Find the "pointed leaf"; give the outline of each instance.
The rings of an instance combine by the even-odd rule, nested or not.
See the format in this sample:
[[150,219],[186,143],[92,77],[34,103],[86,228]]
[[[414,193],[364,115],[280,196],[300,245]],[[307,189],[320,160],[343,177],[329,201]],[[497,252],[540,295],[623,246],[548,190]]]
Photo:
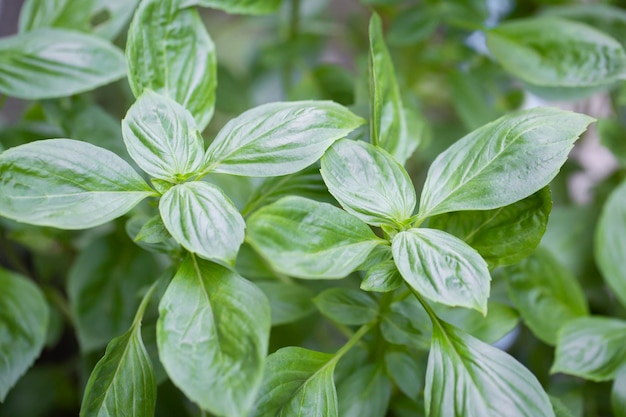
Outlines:
[[416,205],[416,199],[415,190],[407,172],[394,158],[385,151],[364,142],[345,139],[336,142],[327,150],[321,161],[321,174],[330,192],[344,208],[348,212],[365,222],[377,226],[387,224],[392,226],[403,225],[412,215]]
[[426,312],[415,297],[408,297],[403,300],[392,303],[388,308],[381,312],[381,317],[380,330],[385,340],[391,343],[405,346],[422,350],[428,350],[431,336],[431,323]]
[[402,391],[408,398],[416,399],[421,391],[423,390],[426,370],[426,353],[400,346],[390,345],[385,352],[384,357],[385,366],[388,375],[400,391]]
[[535,108],[509,114],[472,132],[458,141],[437,157],[430,167],[420,201],[419,217],[423,218],[451,211],[492,209],[508,205],[529,196],[545,186],[555,177],[576,140],[593,120],[588,116],[551,108]]
[[391,395],[391,382],[385,374],[381,365],[370,364],[359,369],[350,375],[337,386],[338,406],[339,415],[343,417],[383,417],[386,415]]
[[34,29],[54,27],[85,31],[90,31],[89,23],[94,2],[94,0],[25,0],[20,11],[19,22],[19,32],[22,33],[34,30]]
[[248,219],[247,241],[271,264],[274,269],[285,274],[301,278],[330,279],[342,278],[357,268],[374,248],[384,242],[376,236],[366,224],[338,208],[326,203],[321,203],[299,197],[286,197],[257,211]]
[[280,102],[265,104],[249,110],[227,123],[221,130],[207,150],[207,170],[237,175],[262,177],[284,175],[296,172],[310,165],[321,157],[326,149],[336,140],[342,138],[362,124],[363,120],[341,105],[328,101],[301,101],[299,102]]
[[486,263],[476,251],[459,239],[447,233],[437,230],[420,228],[398,233],[393,239],[392,246],[394,260],[405,281],[413,288],[424,296],[434,301],[450,306],[458,306],[472,308],[486,314],[491,279]]
[[378,311],[378,305],[377,301],[362,291],[354,289],[342,288],[331,288],[320,293],[313,301],[322,314],[336,322],[347,325],[361,325],[369,322],[376,318]]
[[187,7],[195,5],[202,7],[207,7],[222,10],[231,14],[247,14],[251,15],[268,14],[276,12],[280,7],[282,0],[182,0],[182,4],[181,7]]
[[93,227],[107,222],[124,214],[153,192],[131,166],[112,152],[84,142],[66,139],[48,139],[34,142],[8,149],[0,155],[0,215],[25,223],[68,229],[81,229]]
[[258,281],[254,283],[264,292],[269,301],[271,309],[271,320],[272,326],[280,325],[297,321],[316,312],[316,308],[312,301],[314,294],[310,289],[301,285],[294,283],[285,283],[278,281],[274,282],[270,281]]
[[190,256],[182,265],[167,289],[160,303],[157,327],[157,338],[160,358],[170,378],[186,395],[203,409],[218,415],[243,416],[250,410],[261,382],[264,358],[267,352],[270,323],[270,311],[267,299],[259,289],[236,273],[221,266]]
[[367,270],[367,274],[361,283],[360,288],[365,291],[386,292],[392,291],[400,287],[404,281],[393,260],[385,261]]

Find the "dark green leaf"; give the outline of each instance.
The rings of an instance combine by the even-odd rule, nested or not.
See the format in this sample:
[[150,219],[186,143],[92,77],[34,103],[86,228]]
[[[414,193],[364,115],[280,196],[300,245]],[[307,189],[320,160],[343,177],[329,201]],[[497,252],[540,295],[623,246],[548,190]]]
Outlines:
[[45,299],[39,288],[26,278],[0,268],[0,321],[1,325],[0,330],[0,384],[0,402],[4,401],[8,392],[32,364],[39,355],[44,346],[49,319],[49,309]]
[[294,322],[308,316],[316,311],[315,306],[312,301],[314,294],[311,290],[301,285],[293,283],[289,284],[277,281],[260,281],[255,283],[265,294],[269,301],[271,309],[271,320],[272,326],[280,325]]
[[548,184],[556,175],[576,140],[593,120],[588,116],[551,108],[535,108],[509,114],[470,133],[458,141],[437,157],[430,167],[421,197],[419,215],[422,219],[431,216],[452,211],[493,209],[511,204],[536,192]]
[[66,229],[80,229],[92,227],[105,223],[124,214],[153,192],[138,174],[124,161],[112,152],[87,143],[65,139],[48,139],[34,142],[8,149],[0,155],[0,215],[22,222]]
[[405,10],[401,11],[390,24],[388,35],[389,44],[396,45],[410,45],[418,43],[428,38],[437,28],[440,22],[440,16],[437,8],[428,3],[424,2]]
[[131,107],[122,122],[122,131],[125,143],[130,155],[142,169],[153,177],[174,182],[185,179],[201,170],[203,164],[204,148],[203,140],[197,129],[192,115],[179,104],[171,99],[146,89]]
[[626,166],[626,128],[622,124],[615,120],[607,119],[602,119],[597,121],[597,128],[601,143],[605,147],[609,149],[623,167]]
[[367,274],[361,283],[360,288],[365,291],[386,292],[392,291],[400,287],[404,281],[393,260],[391,260],[382,262],[375,266],[367,270]]
[[160,303],[157,336],[160,359],[172,381],[193,401],[199,404],[201,408],[218,415],[235,416],[247,415],[251,408],[262,379],[264,357],[267,353],[270,324],[270,309],[267,299],[259,289],[236,273],[218,265],[189,256],[182,265],[167,289]]
[[187,7],[195,5],[223,10],[228,13],[235,14],[247,14],[251,15],[268,14],[276,12],[280,7],[282,0],[182,0],[182,4],[181,7]]
[[338,414],[343,417],[385,417],[391,395],[391,382],[385,374],[381,365],[370,364],[359,369],[341,382],[337,387],[338,405]]
[[364,142],[345,139],[336,142],[327,150],[321,160],[321,174],[330,192],[343,207],[346,211],[367,223],[377,226],[385,224],[395,227],[400,227],[410,219],[416,206],[416,199],[415,190],[407,172],[392,156],[383,150]]
[[438,230],[420,228],[398,233],[393,239],[392,246],[394,260],[405,281],[413,288],[424,296],[434,301],[450,306],[458,306],[476,309],[483,314],[487,314],[487,303],[491,278],[486,263],[475,250],[459,239],[447,233]]
[[560,330],[556,349],[554,364],[551,369],[551,373],[560,372],[596,381],[605,381],[615,378],[617,371],[626,361],[626,322],[617,319],[597,316],[574,319],[565,324]]
[[222,128],[207,150],[207,170],[237,175],[266,177],[290,174],[301,170],[319,159],[330,145],[365,122],[341,105],[328,101],[301,101],[299,102],[280,102],[265,104],[252,109],[230,121]]
[[89,30],[89,23],[94,2],[94,0],[26,0],[24,3],[20,12],[19,23],[19,33],[31,31],[35,29],[55,27],[85,31]]
[[332,355],[317,352],[297,347],[285,347],[270,355],[267,359],[264,377],[261,389],[256,401],[253,417],[263,417],[286,416],[293,417],[338,417],[337,395],[333,377],[335,362]]
[[534,375],[508,354],[496,348],[482,342],[443,322],[438,322],[433,329],[433,337],[426,378],[425,396],[426,414],[431,417],[461,416],[466,417],[500,417],[504,411],[508,417],[528,417],[533,416],[554,417],[552,406],[547,395]]
[[133,240],[137,242],[145,242],[149,244],[156,244],[161,243],[172,237],[167,230],[160,216],[161,215],[156,215],[146,221],[141,227],[135,236]]
[[415,399],[422,390],[424,385],[426,366],[426,354],[417,350],[396,346],[389,346],[384,355],[385,367],[390,378],[401,391],[410,398]]
[[247,240],[267,261],[276,270],[285,274],[301,278],[331,279],[342,278],[357,268],[374,248],[384,242],[376,236],[366,224],[338,208],[326,203],[321,203],[299,197],[286,197],[255,212],[248,220]]
[[497,266],[514,264],[528,256],[536,249],[545,231],[552,206],[551,193],[549,187],[545,187],[536,193],[510,205],[491,210],[464,211],[441,214],[430,219],[428,225],[433,228],[443,230],[456,236],[474,248],[487,262],[491,269]]
[[126,50],[129,72],[129,83],[136,98],[146,89],[151,89],[171,98],[190,111],[196,121],[199,131],[203,130],[211,119],[214,110],[217,66],[214,45],[197,11],[193,8],[181,9],[179,0],[142,0],[130,25]]
[[322,314],[334,321],[338,323],[349,325],[360,325],[368,323],[376,318],[378,311],[378,303],[366,293],[360,290],[344,288],[331,288],[320,293],[313,301]]
[[616,417],[622,417],[626,416],[626,364],[622,364],[618,369],[616,373],[612,388],[611,395],[611,404],[613,412]]
[[427,350],[430,342],[431,324],[429,319],[425,311],[414,297],[409,297],[401,301],[392,303],[386,311],[381,312],[381,318],[380,329],[383,336],[390,343],[406,346],[423,350]]
[[159,208],[163,222],[174,239],[189,251],[195,253],[204,258],[222,262],[229,265],[234,264],[238,249],[244,239],[245,224],[243,219],[227,196],[218,188],[206,182],[194,181],[176,185],[164,194],[159,203]]
[[575,417],[574,415],[568,407],[558,398],[551,395],[549,397],[553,407],[554,412],[556,417]]

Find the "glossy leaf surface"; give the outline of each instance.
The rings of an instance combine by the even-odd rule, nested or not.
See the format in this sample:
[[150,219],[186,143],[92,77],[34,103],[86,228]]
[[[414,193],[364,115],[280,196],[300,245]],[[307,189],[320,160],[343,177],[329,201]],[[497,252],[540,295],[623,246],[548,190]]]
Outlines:
[[392,291],[400,287],[404,281],[394,262],[392,260],[388,261],[385,261],[367,270],[367,274],[361,283],[360,288],[365,291],[386,292]]
[[47,28],[54,27],[85,31],[89,30],[89,23],[94,2],[94,0],[26,0],[22,6],[19,18],[19,32],[22,33],[41,28]]
[[278,10],[283,0],[182,0],[182,7],[186,7],[194,5],[222,10],[228,13],[235,14],[247,14],[252,15],[267,14],[275,12]]

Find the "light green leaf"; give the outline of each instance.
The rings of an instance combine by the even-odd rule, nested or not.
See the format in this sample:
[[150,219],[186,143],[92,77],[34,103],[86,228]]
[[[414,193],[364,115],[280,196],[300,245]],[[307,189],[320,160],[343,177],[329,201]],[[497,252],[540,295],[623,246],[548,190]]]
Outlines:
[[537,247],[546,229],[552,205],[550,187],[545,187],[539,191],[510,205],[490,210],[482,210],[445,213],[431,218],[428,223],[429,227],[446,231],[461,239],[474,248],[487,262],[491,269],[498,266],[515,264],[530,255]]
[[294,283],[285,283],[278,281],[259,281],[254,283],[264,292],[269,301],[271,309],[271,320],[272,326],[280,325],[294,322],[299,320],[314,313],[316,310],[312,300],[314,295],[313,291],[301,285]]
[[552,404],[554,412],[556,417],[575,417],[575,416],[569,408],[558,398],[551,395],[549,395],[549,398]]
[[505,410],[507,417],[554,417],[552,406],[547,395],[534,375],[507,353],[482,342],[442,321],[433,327],[433,336],[426,377],[425,395],[426,414],[431,417],[461,416],[466,417],[500,417]]
[[611,404],[613,412],[616,417],[621,417],[626,416],[626,363],[620,366],[617,371],[615,377],[612,388],[611,395]]
[[132,240],[136,242],[144,242],[150,244],[156,244],[164,242],[171,237],[164,224],[159,214],[145,221]]
[[426,366],[426,353],[415,350],[393,345],[389,345],[386,350],[384,356],[385,367],[388,375],[400,391],[401,391],[408,397],[412,399],[416,399],[422,390],[424,385]]
[[263,382],[254,409],[253,417],[272,417],[276,416],[303,417],[338,417],[337,395],[333,378],[333,374],[336,362],[332,360],[333,355],[321,353],[298,347],[285,347],[267,357]]
[[93,227],[105,223],[126,213],[142,200],[154,193],[138,174],[124,161],[112,152],[84,142],[65,139],[48,139],[34,142],[8,149],[0,155],[0,215],[25,223],[68,229],[81,229]]
[[388,50],[384,42],[381,20],[377,14],[373,14],[369,23],[370,59],[370,114],[371,139],[373,144],[379,146],[387,151],[402,164],[411,156],[420,142],[423,133],[420,124],[410,123],[416,117],[410,114],[403,104],[398,85],[396,80],[394,67]]
[[359,369],[350,375],[337,386],[338,406],[339,415],[343,417],[383,417],[386,415],[391,395],[391,382],[385,374],[381,365],[370,364]]
[[259,289],[236,273],[221,266],[189,256],[182,265],[167,289],[160,303],[157,327],[157,338],[160,358],[171,380],[193,401],[203,409],[217,415],[234,416],[244,416],[250,411],[263,375],[263,364],[267,351],[270,326],[270,309],[267,299]]
[[122,132],[127,149],[130,155],[142,169],[153,177],[174,182],[185,179],[201,170],[203,162],[204,147],[203,140],[190,113],[179,104],[171,99],[146,89],[129,110],[122,122]]
[[560,372],[577,376],[594,381],[606,381],[615,378],[617,371],[626,361],[626,322],[618,319],[596,316],[578,318],[570,321],[561,328],[556,347],[555,359],[550,372],[555,373]]
[[239,247],[244,239],[245,222],[230,200],[217,186],[204,182],[194,181],[176,185],[164,194],[159,203],[159,209],[163,223],[174,239],[186,249],[204,258],[224,263],[233,266]]
[[85,31],[89,30],[89,26],[94,0],[26,0],[22,6],[19,18],[19,34],[37,29],[54,27]]
[[540,249],[537,252],[519,263],[508,267],[502,273],[507,279],[507,286],[509,295],[527,325],[538,338],[550,345],[556,345],[558,330],[570,320],[589,314],[584,292],[575,277],[546,250]]
[[260,253],[276,271],[299,278],[332,279],[342,278],[357,268],[374,248],[385,242],[376,236],[366,224],[338,208],[326,203],[321,203],[299,197],[286,197],[257,211],[249,218],[246,240]]
[[368,323],[376,318],[378,311],[378,305],[377,301],[367,294],[362,291],[356,289],[340,288],[331,288],[319,294],[313,301],[322,314],[336,322],[347,325],[360,325]]
[[347,212],[372,225],[379,226],[383,224],[399,227],[406,223],[411,217],[416,205],[416,199],[415,190],[407,172],[393,157],[383,150],[364,142],[344,139],[336,142],[327,150],[321,160],[321,174],[330,192]]
[[211,119],[214,111],[217,68],[214,45],[197,11],[193,8],[180,9],[180,0],[143,0],[136,11],[128,32],[126,55],[128,62],[130,86],[135,96],[140,96],[145,89],[151,89],[174,100],[190,111],[196,121],[199,130],[202,132]]
[[104,38],[113,40],[124,30],[128,27],[128,24],[132,17],[140,0],[95,0],[94,15],[91,22],[94,24],[93,30],[94,34]]
[[596,229],[594,249],[594,253],[597,264],[605,280],[623,306],[626,306],[626,271],[624,268],[624,255],[626,252],[626,182],[624,182],[613,191],[604,206]]
[[39,355],[44,346],[49,320],[49,309],[41,290],[29,280],[19,275],[0,268],[0,320],[0,403],[4,401],[8,392],[22,376]]
[[594,119],[588,116],[551,108],[536,108],[511,113],[468,134],[439,155],[430,166],[420,201],[419,217],[423,218],[452,211],[469,210],[488,210],[511,204],[536,192],[548,184],[556,175],[576,140]]
[[486,263],[476,251],[459,239],[447,233],[437,230],[420,228],[398,233],[392,240],[392,249],[395,263],[407,284],[424,296],[434,301],[450,306],[458,306],[476,309],[483,314],[487,314],[487,303],[491,278]]
[[393,260],[391,260],[382,262],[375,266],[367,270],[367,274],[361,283],[360,288],[365,291],[386,292],[392,291],[400,287],[404,281]]
[[207,150],[207,170],[237,175],[266,177],[290,174],[301,170],[319,159],[327,148],[336,140],[344,137],[350,132],[363,124],[363,120],[341,105],[328,101],[298,101],[294,102],[280,102],[265,104],[249,110],[227,123],[220,131]]
[[440,23],[441,18],[439,8],[429,3],[418,3],[417,5],[405,9],[394,18],[389,25],[388,40],[390,45],[399,45],[403,46],[416,44],[427,39],[437,28]]
[[222,10],[228,13],[235,14],[246,14],[251,15],[268,14],[276,12],[280,7],[282,0],[182,0],[182,4],[181,7],[188,7],[196,5],[203,7],[207,7]]
[[553,87],[591,87],[610,84],[624,78],[626,74],[626,53],[621,44],[609,36],[584,24],[551,17],[540,17],[507,22],[487,31],[487,45],[497,61],[509,72],[524,81],[534,85]]
[[63,29],[43,28],[22,34],[0,39],[0,92],[6,95],[31,100],[62,97],[85,92],[110,83],[124,77],[126,70],[123,54],[118,48],[107,42],[94,36]]

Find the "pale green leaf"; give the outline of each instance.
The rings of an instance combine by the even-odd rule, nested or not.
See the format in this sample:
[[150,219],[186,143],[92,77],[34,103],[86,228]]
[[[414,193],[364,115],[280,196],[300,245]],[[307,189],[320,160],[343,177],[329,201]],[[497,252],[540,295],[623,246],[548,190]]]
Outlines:
[[357,289],[341,288],[331,288],[319,294],[313,301],[323,315],[338,323],[349,325],[360,325],[368,323],[376,318],[378,311],[378,305],[377,301],[366,293]]
[[142,169],[153,177],[174,182],[184,179],[200,171],[203,163],[204,149],[203,139],[197,129],[192,115],[179,104],[171,99],[146,89],[129,110],[122,122],[122,134],[129,154]]
[[0,402],[4,401],[8,392],[22,376],[40,354],[44,346],[49,320],[49,309],[45,299],[39,288],[26,278],[0,268],[0,320]]
[[367,223],[377,226],[385,224],[397,227],[407,222],[411,217],[416,205],[416,199],[415,190],[407,172],[393,157],[383,150],[364,142],[345,139],[336,142],[327,150],[321,160],[321,174],[330,192],[343,207],[346,211]]
[[103,224],[124,214],[153,192],[131,166],[112,152],[84,142],[65,139],[50,139],[33,142],[6,150],[0,156],[0,215],[25,223],[68,229],[83,229]]
[[95,0],[95,5],[93,9],[94,14],[92,18],[93,29],[93,33],[103,38],[113,40],[123,31],[127,28],[130,21],[137,7],[139,0]]
[[360,288],[365,291],[386,292],[392,291],[400,287],[404,281],[393,260],[385,261],[373,267],[368,269],[365,277],[361,283]]
[[278,10],[281,4],[282,0],[182,0],[182,4],[181,7],[187,7],[195,5],[202,7],[207,7],[222,10],[228,13],[235,14],[257,15],[274,13]]
[[159,203],[159,209],[163,223],[174,239],[190,252],[195,253],[204,258],[213,260],[230,265],[233,265],[239,248],[244,239],[245,222],[230,200],[217,186],[204,182],[194,181],[176,185],[164,194]]
[[493,209],[511,204],[536,192],[548,184],[556,175],[576,140],[594,119],[588,116],[552,108],[535,108],[511,113],[468,134],[439,155],[430,166],[420,201],[419,217],[423,218],[452,211]]
[[259,281],[254,283],[264,292],[269,301],[271,309],[271,320],[272,326],[280,325],[295,322],[314,313],[316,309],[312,301],[314,294],[310,289],[296,283],[285,283],[278,281]]
[[424,296],[434,301],[450,306],[458,306],[472,308],[486,315],[491,278],[486,263],[475,250],[459,239],[447,233],[438,230],[419,228],[398,233],[392,240],[392,249],[395,263],[407,284]]
[[89,23],[94,3],[95,0],[26,0],[22,6],[19,18],[19,33],[31,31],[35,29],[55,27],[85,31],[89,30]]
[[44,28],[25,33],[0,39],[0,92],[9,96],[32,100],[62,97],[85,92],[110,83],[124,77],[126,70],[123,53],[116,47],[98,37],[64,29]]
[[259,289],[236,273],[221,266],[189,256],[182,265],[167,289],[160,303],[157,327],[157,337],[160,359],[172,381],[193,401],[203,409],[217,415],[234,416],[244,416],[250,411],[262,379],[264,359],[267,353],[270,324],[270,309],[267,299]]
[[362,124],[363,120],[341,105],[328,101],[301,101],[297,102],[280,102],[265,104],[249,110],[227,123],[220,131],[207,150],[207,170],[237,175],[266,177],[290,174],[299,171],[317,161],[328,147],[338,139],[342,138]]
[[343,417],[383,417],[386,415],[392,388],[391,382],[385,374],[381,365],[371,364],[360,368],[343,380],[337,387],[338,405],[338,414]]
[[342,278],[357,268],[374,248],[384,242],[376,236],[366,224],[338,208],[326,203],[321,203],[299,197],[286,197],[257,211],[249,219],[246,240],[260,253],[275,270],[285,274],[301,278],[330,279]]
[[611,395],[611,404],[613,412],[616,417],[622,417],[626,416],[626,362],[618,368],[616,373],[612,388]]
[[192,114],[200,131],[204,129],[213,116],[217,78],[217,65],[214,45],[197,11],[193,8],[181,9],[179,0],[143,0],[136,11],[128,32],[126,51],[129,71],[129,83],[136,98],[147,88],[171,98],[180,104]]

